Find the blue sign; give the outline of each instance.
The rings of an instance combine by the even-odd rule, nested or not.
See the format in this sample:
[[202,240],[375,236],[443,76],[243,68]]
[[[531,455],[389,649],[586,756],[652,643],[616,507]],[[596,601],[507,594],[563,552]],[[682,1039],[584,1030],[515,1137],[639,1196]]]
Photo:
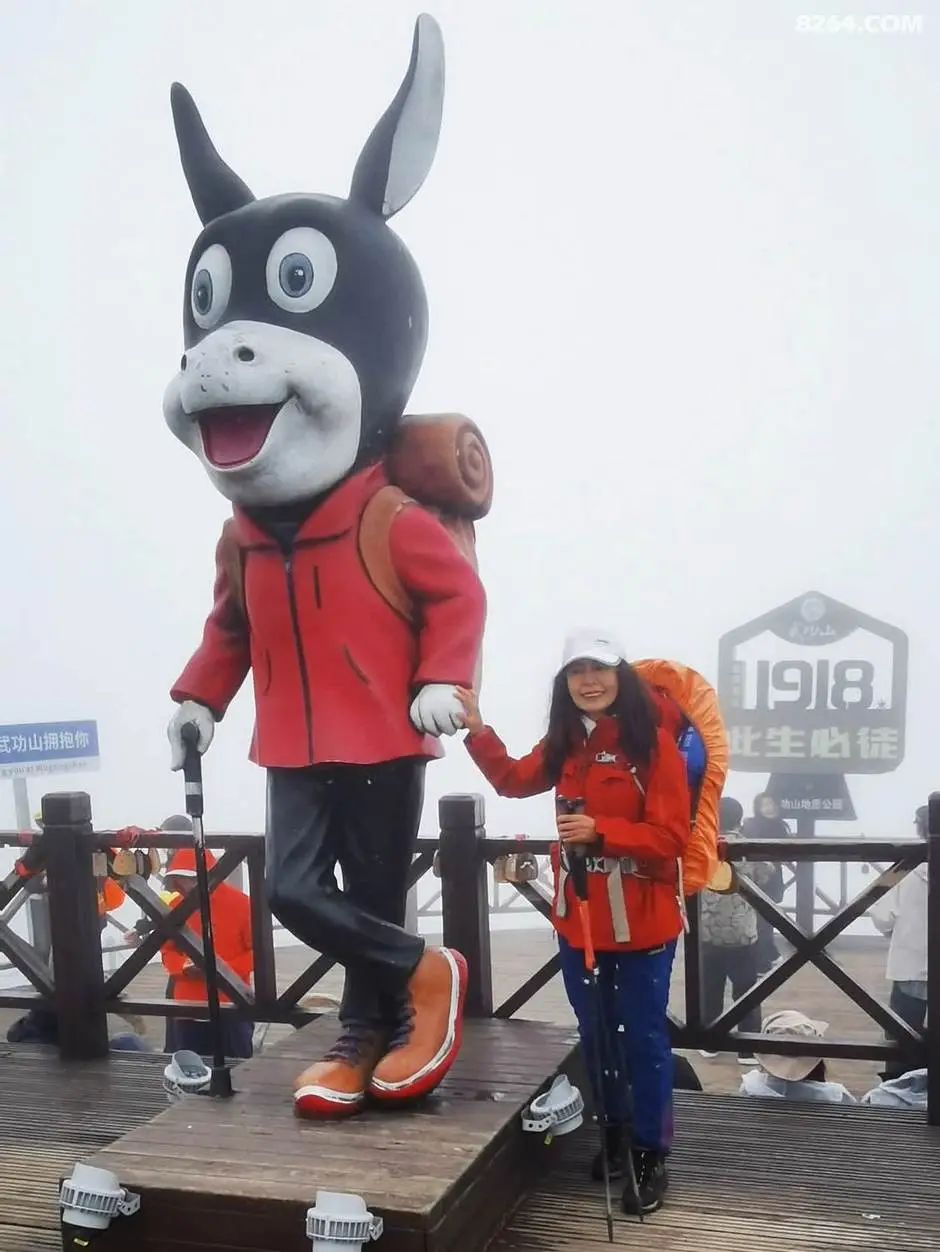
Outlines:
[[97,769],[100,764],[97,722],[92,721],[58,722],[8,725],[0,725],[0,778],[26,777],[31,775],[62,773]]

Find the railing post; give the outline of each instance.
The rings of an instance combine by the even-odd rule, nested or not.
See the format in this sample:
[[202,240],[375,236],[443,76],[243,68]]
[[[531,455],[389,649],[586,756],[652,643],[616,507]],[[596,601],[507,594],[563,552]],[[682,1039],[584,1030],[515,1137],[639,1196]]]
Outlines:
[[459,950],[468,961],[469,975],[465,1012],[470,1017],[489,1017],[493,1011],[492,976],[487,885],[488,869],[483,847],[485,837],[484,798],[476,794],[454,794],[442,798],[439,803],[442,907],[444,945]]
[[254,985],[255,1001],[259,1016],[257,1020],[264,1020],[263,1014],[276,1008],[278,996],[277,979],[272,917],[267,900],[265,888],[265,848],[263,840],[259,840],[254,846],[250,847],[246,857],[254,962]]
[[56,1010],[60,1055],[66,1059],[91,1059],[108,1055],[108,1037],[101,949],[101,935],[93,861],[94,847],[90,797],[85,793],[58,793],[42,797],[43,830],[42,847],[47,878]]
[[[811,861],[799,861],[796,865],[795,873],[796,881],[796,903],[795,918],[797,926],[808,936],[815,932],[815,864]],[[799,814],[797,818],[797,838],[802,839],[811,839],[815,837],[815,818],[810,814]]]
[[928,1081],[928,1123],[933,1126],[940,1125],[940,791],[930,794],[928,805],[928,952],[927,957],[928,1003],[926,1032]]

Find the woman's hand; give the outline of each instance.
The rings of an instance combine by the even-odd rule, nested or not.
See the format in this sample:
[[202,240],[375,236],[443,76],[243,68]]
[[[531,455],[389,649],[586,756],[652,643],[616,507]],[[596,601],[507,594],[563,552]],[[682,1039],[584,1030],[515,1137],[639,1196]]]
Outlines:
[[458,686],[455,690],[458,698],[464,710],[464,727],[472,736],[482,731],[484,727],[484,723],[481,717],[478,699],[476,692]]
[[595,843],[598,838],[594,819],[586,814],[559,814],[556,818],[556,825],[561,840],[567,846]]

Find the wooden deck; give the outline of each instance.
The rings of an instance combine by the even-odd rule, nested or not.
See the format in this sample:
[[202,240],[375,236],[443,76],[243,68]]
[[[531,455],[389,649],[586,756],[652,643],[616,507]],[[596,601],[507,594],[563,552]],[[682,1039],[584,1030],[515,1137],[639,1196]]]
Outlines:
[[539,1160],[538,1144],[521,1132],[520,1111],[552,1075],[568,1063],[573,1047],[570,1030],[542,1023],[466,1022],[464,1045],[453,1070],[435,1095],[411,1111],[370,1110],[346,1122],[305,1122],[294,1117],[290,1095],[294,1075],[319,1056],[335,1035],[335,1021],[315,1022],[237,1069],[235,1099],[221,1102],[197,1097],[169,1109],[87,1160],[117,1174],[123,1185],[143,1197],[139,1215],[115,1222],[95,1248],[159,1252],[310,1252],[303,1221],[318,1189],[358,1192],[386,1225],[381,1245],[388,1252],[475,1252],[483,1248],[529,1182]]
[[[164,1058],[114,1053],[108,1061],[64,1066],[48,1048],[0,1047],[0,1252],[54,1252],[61,1248],[56,1200],[59,1178],[80,1158],[116,1168],[123,1184],[143,1192],[147,1201],[140,1218],[119,1219],[96,1248],[113,1252],[222,1252],[226,1249],[309,1252],[302,1218],[318,1187],[359,1192],[390,1220],[378,1247],[386,1252],[428,1247],[463,1252],[482,1246],[491,1223],[504,1219],[490,1252],[599,1252],[607,1247],[599,1187],[585,1176],[597,1139],[590,1125],[545,1149],[538,1136],[526,1136],[518,1156],[517,1112],[532,1085],[532,1056],[565,1054],[569,1032],[535,1023],[471,1022],[470,1043],[440,1096],[412,1115],[375,1113],[339,1126],[296,1122],[285,1097],[290,1078],[319,1045],[313,1036],[330,1028],[324,1021],[239,1068],[234,1077],[239,1094],[233,1102],[189,1101],[185,1113],[168,1107],[159,1083]],[[920,1115],[859,1108],[754,1101],[734,1096],[677,1094],[677,1143],[668,1205],[643,1225],[616,1213],[616,1246],[652,1252],[817,1252],[833,1247],[859,1252],[927,1252],[940,1246],[940,1130],[928,1128]],[[154,1215],[150,1234],[141,1225],[147,1209]]]
[[[853,1252],[932,1252],[940,1246],[940,1129],[927,1127],[923,1115],[857,1107],[790,1103],[685,1093],[677,1094],[677,1147],[670,1166],[672,1181],[667,1205],[642,1225],[616,1209],[615,1246],[662,1252],[824,1252],[828,1249],[849,1249]],[[601,1252],[608,1247],[601,1187],[586,1176],[590,1159],[597,1146],[596,1134],[582,1132],[555,1142],[549,1168],[491,1246],[491,1252]]]
[[54,1049],[21,1045],[0,1047],[0,1251],[8,1252],[51,1252],[61,1248],[57,1200],[60,1177],[69,1173],[75,1162],[164,1110],[168,1105],[160,1084],[166,1058],[116,1052],[109,1060],[73,1065],[60,1062]]

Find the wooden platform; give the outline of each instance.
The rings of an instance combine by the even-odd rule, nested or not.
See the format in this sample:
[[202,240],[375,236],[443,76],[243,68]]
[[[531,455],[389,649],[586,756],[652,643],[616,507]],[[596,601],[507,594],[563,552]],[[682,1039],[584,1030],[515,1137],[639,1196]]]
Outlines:
[[160,1085],[166,1058],[132,1053],[114,1053],[109,1060],[75,1065],[60,1062],[55,1049],[28,1045],[0,1045],[0,1252],[50,1252],[61,1247],[57,1199],[60,1178],[69,1173],[75,1162],[167,1108],[167,1101]]
[[[672,1179],[667,1205],[643,1224],[615,1209],[615,1246],[647,1252],[828,1252],[829,1248],[859,1252],[934,1252],[940,1245],[940,1129],[928,1127],[922,1114],[848,1106],[791,1103],[679,1092],[677,1096],[677,1146],[669,1168]],[[535,1189],[511,1217],[490,1252],[600,1252],[609,1248],[600,1185],[587,1179],[589,1160],[597,1148],[596,1133],[581,1132],[553,1144],[548,1166]]]
[[382,1252],[474,1252],[483,1248],[540,1166],[540,1140],[521,1131],[520,1111],[545,1082],[568,1062],[574,1045],[571,1029],[534,1022],[467,1021],[464,1046],[453,1070],[436,1094],[413,1112],[373,1110],[347,1122],[309,1123],[294,1118],[290,1094],[295,1073],[318,1057],[335,1036],[336,1022],[323,1020],[304,1029],[237,1069],[237,1097],[225,1102],[196,1097],[166,1111],[87,1160],[115,1172],[124,1186],[142,1195],[140,1214],[114,1222],[95,1249],[165,1252],[310,1252],[303,1221],[318,1189],[359,1193],[385,1224]]
[[[136,1182],[148,1195],[164,1231],[143,1239],[132,1218],[115,1222],[100,1249],[217,1252],[228,1247],[310,1251],[293,1222],[286,1242],[264,1215],[291,1207],[275,1198],[270,1207],[251,1188],[260,1176],[271,1193],[280,1184],[303,1195],[295,1214],[312,1202],[317,1185],[351,1190],[354,1175],[371,1203],[384,1190],[412,1215],[419,1213],[419,1190],[442,1189],[472,1154],[478,1154],[478,1179],[457,1203],[454,1182],[437,1205],[433,1235],[451,1252],[477,1247],[497,1216],[506,1220],[490,1252],[600,1252],[608,1248],[599,1187],[585,1176],[597,1142],[590,1126],[544,1150],[536,1136],[526,1137],[524,1161],[506,1164],[526,1063],[520,1055],[567,1047],[567,1031],[549,1038],[525,1023],[482,1023],[472,1028],[477,1037],[439,1101],[409,1119],[371,1117],[373,1134],[367,1136],[354,1125],[330,1128],[299,1125],[283,1113],[283,1093],[274,1072],[265,1078],[266,1054],[235,1075],[244,1092],[227,1108],[200,1101],[183,1125],[167,1107],[159,1082],[165,1057],[113,1054],[108,1061],[64,1066],[50,1049],[0,1046],[0,1251],[53,1252],[58,1248],[57,1180],[80,1158],[116,1166],[126,1186]],[[736,1096],[677,1094],[678,1136],[668,1206],[641,1226],[632,1219],[616,1216],[616,1246],[650,1252],[820,1252],[833,1247],[858,1252],[927,1252],[940,1246],[940,1130],[928,1128],[920,1115],[857,1108],[755,1101]],[[302,1036],[273,1058],[284,1071],[297,1065]],[[503,1066],[503,1081],[496,1086],[481,1054],[488,1048]],[[217,1135],[224,1123],[230,1127],[222,1151],[204,1143],[207,1125]],[[401,1248],[400,1232],[392,1226],[376,1250]],[[201,1203],[203,1230],[187,1240],[190,1218]],[[205,1191],[207,1173],[218,1187],[214,1210]],[[153,1159],[157,1140],[147,1147],[153,1129],[162,1141],[162,1161]],[[505,1116],[503,1139],[486,1129]],[[177,1138],[186,1145],[168,1143],[170,1123]],[[526,1174],[536,1186],[525,1197]],[[113,1150],[97,1151],[116,1138]]]

